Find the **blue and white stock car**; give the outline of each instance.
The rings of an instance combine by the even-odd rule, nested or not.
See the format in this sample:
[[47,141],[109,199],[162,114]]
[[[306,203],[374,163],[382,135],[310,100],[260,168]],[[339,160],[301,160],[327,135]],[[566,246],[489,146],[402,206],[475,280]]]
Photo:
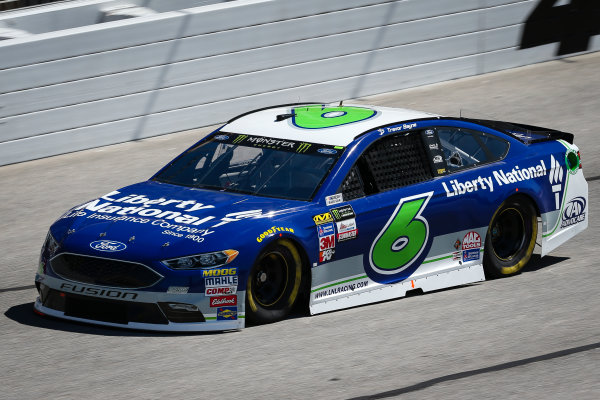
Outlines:
[[278,106],[245,114],[228,122],[173,160],[149,180],[119,189],[67,211],[51,226],[43,248],[35,281],[39,292],[34,309],[43,315],[116,327],[171,331],[206,331],[244,328],[246,319],[259,324],[283,319],[296,304],[305,303],[313,314],[401,297],[413,289],[425,292],[518,273],[529,261],[539,236],[543,256],[588,227],[588,189],[572,134],[531,126],[495,121],[445,117],[411,110],[351,105],[312,104]]

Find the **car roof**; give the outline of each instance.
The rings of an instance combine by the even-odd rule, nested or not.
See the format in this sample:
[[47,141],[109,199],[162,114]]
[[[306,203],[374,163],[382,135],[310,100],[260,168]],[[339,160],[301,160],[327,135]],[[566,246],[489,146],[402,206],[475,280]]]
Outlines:
[[[337,146],[346,146],[362,133],[381,126],[418,119],[439,117],[439,115],[407,109],[383,107],[359,104],[345,104],[341,106],[334,104],[327,104],[311,103],[303,105],[292,105],[280,106],[259,110],[242,115],[228,122],[221,130],[225,132],[316,143]],[[349,122],[328,127],[319,126],[318,121],[326,121],[336,116],[347,116],[356,115],[360,113],[362,119],[353,123],[351,119],[345,119]],[[301,120],[305,111],[311,113],[316,120]],[[317,124],[310,124],[317,120]]]

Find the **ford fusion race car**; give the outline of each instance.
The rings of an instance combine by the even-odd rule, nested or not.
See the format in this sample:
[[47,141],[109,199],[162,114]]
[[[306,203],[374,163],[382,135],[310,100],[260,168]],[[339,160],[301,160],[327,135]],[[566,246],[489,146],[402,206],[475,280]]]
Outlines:
[[38,313],[70,320],[137,329],[176,331],[202,331],[244,328],[246,319],[259,323],[282,320],[298,302],[304,302],[314,314],[400,297],[413,290],[428,291],[516,274],[530,261],[539,233],[542,256],[588,227],[588,189],[572,134],[532,126],[496,121],[446,117],[404,109],[311,103],[279,106],[247,113],[233,119],[185,151],[147,181],[118,189],[69,210],[51,226],[42,249],[35,281],[39,294],[34,306]]

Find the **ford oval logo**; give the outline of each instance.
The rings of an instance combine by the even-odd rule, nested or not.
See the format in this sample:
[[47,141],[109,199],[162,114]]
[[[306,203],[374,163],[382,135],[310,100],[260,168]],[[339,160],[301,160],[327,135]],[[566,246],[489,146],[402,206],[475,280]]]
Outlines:
[[337,152],[337,151],[333,149],[325,148],[322,148],[318,149],[318,151],[319,153],[329,155],[338,153]]
[[214,137],[216,138],[214,139],[222,141],[230,139],[229,138],[229,136],[225,135],[219,135]]
[[98,251],[111,252],[116,252],[121,251],[126,249],[128,247],[124,243],[116,241],[104,240],[95,241],[90,243],[90,247]]

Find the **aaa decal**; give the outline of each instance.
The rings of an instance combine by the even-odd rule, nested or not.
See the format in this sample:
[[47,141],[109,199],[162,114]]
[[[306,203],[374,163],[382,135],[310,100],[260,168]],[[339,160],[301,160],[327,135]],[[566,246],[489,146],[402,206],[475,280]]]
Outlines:
[[376,111],[367,108],[350,106],[332,107],[328,107],[321,105],[311,105],[307,106],[293,108],[293,116],[292,123],[297,127],[305,129],[319,129],[333,127],[363,121],[377,115]]
[[373,275],[372,279],[378,281],[395,281],[404,279],[412,273],[418,265],[417,261],[422,254],[429,241],[429,225],[427,219],[422,214],[434,192],[429,192],[424,194],[402,198],[392,215],[378,235],[372,245],[369,254],[369,265],[368,274]]

